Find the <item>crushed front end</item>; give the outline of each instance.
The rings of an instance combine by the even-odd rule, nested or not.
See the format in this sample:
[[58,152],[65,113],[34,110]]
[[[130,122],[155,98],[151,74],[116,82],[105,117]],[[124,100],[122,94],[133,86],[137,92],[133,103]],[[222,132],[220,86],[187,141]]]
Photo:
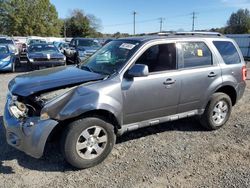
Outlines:
[[6,137],[8,144],[22,151],[31,156],[36,158],[40,158],[43,154],[45,144],[50,133],[53,129],[58,123],[58,121],[50,119],[41,119],[40,112],[42,107],[42,103],[37,101],[31,101],[36,99],[32,97],[25,99],[21,97],[12,95],[10,92],[7,96],[6,103],[4,111],[4,125],[6,132]]

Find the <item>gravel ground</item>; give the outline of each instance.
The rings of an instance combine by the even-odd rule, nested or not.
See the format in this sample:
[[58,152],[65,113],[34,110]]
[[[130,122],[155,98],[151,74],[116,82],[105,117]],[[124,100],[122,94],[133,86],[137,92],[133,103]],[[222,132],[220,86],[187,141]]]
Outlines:
[[[0,187],[12,188],[17,187],[128,187],[237,187],[250,187],[250,129],[249,125],[250,117],[250,81],[247,81],[247,88],[243,99],[234,107],[231,118],[225,127],[219,130],[211,132],[206,131],[192,118],[169,123],[162,124],[155,127],[146,128],[129,133],[117,139],[117,143],[109,157],[104,162],[97,166],[86,170],[74,170],[62,159],[56,146],[52,144],[42,159],[34,159],[15,149],[7,145],[2,126],[0,126]],[[6,74],[0,74],[0,124],[2,124],[2,118],[5,99],[7,91],[7,83],[18,74]]]

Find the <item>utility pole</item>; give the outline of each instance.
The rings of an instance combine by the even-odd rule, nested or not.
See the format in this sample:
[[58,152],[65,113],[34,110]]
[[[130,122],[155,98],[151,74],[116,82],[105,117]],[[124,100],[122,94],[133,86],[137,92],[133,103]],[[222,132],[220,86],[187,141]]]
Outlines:
[[162,32],[163,24],[164,20],[166,19],[162,17],[160,19],[159,17],[160,23],[160,32]]
[[136,31],[134,30],[136,29],[135,26],[136,22],[135,18],[137,13],[135,10],[133,13],[133,31],[135,36]]
[[67,33],[65,32],[67,32],[66,28],[67,30],[66,25],[66,19],[64,22],[64,36],[65,40],[67,37]]
[[192,14],[192,31],[195,31],[195,20],[197,17],[196,18],[197,13],[195,12],[190,13]]

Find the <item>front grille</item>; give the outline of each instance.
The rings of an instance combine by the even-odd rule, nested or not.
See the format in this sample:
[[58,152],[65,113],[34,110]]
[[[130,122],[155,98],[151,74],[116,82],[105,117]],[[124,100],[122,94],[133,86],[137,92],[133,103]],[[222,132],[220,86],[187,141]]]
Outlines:
[[63,62],[64,60],[65,59],[59,58],[53,58],[49,59],[45,58],[36,58],[38,59],[34,59],[34,61],[39,62]]

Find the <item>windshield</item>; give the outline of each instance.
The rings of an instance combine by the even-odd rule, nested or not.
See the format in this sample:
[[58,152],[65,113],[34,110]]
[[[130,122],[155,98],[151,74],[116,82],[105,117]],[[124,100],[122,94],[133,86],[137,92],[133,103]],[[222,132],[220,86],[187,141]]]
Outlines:
[[32,39],[28,41],[28,45],[35,44],[39,44],[46,43],[46,41],[45,40],[37,39]]
[[78,40],[78,46],[82,46],[95,47],[100,47],[100,45],[97,41],[93,40],[83,39],[85,40]]
[[11,39],[1,38],[0,39],[0,43],[3,44],[14,44],[12,40]]
[[117,40],[109,43],[105,46],[103,47],[92,56],[91,57],[81,64],[80,68],[83,69],[90,71],[99,73],[109,75],[113,74],[119,71],[138,48],[139,44],[141,44],[137,41],[131,40]]
[[0,54],[5,54],[9,52],[8,48],[5,46],[0,46]]
[[29,53],[45,53],[47,54],[58,53],[58,52],[57,48],[53,45],[33,45],[35,46],[30,46],[29,49]]

